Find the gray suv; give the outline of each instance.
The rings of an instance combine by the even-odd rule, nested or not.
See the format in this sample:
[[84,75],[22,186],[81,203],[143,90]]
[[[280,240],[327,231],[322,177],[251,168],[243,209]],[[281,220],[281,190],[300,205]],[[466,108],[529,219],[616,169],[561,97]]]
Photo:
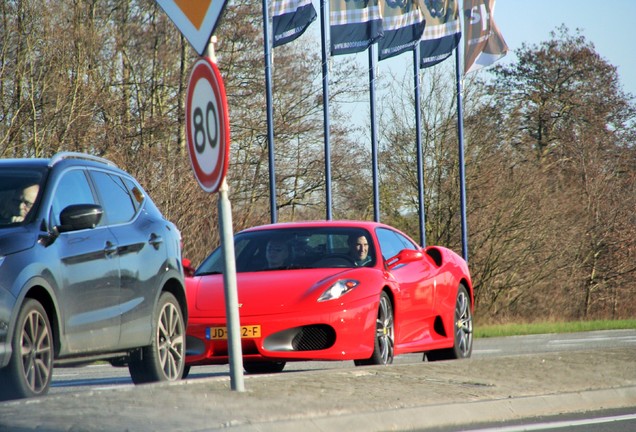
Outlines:
[[181,255],[181,234],[174,224],[166,220],[135,179],[105,159],[84,154],[58,153],[52,159],[0,159],[0,400],[38,396],[48,392],[54,365],[78,365],[106,359],[116,366],[127,366],[134,383],[180,380],[184,370],[187,311]]

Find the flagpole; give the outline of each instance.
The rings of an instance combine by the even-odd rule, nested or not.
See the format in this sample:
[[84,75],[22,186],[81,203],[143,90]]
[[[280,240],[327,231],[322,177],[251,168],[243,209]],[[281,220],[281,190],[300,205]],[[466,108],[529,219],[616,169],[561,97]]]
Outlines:
[[328,72],[327,31],[328,15],[327,0],[321,0],[320,6],[321,14],[321,37],[322,59],[322,73],[323,95],[323,113],[325,161],[325,183],[326,195],[325,199],[326,209],[326,220],[332,220],[332,214],[331,178],[331,161],[330,138],[329,109],[329,97]]
[[419,218],[420,238],[420,243],[422,247],[426,247],[425,214],[424,189],[423,168],[423,158],[421,132],[421,114],[420,91],[419,68],[420,46],[419,42],[415,44],[413,52],[413,64],[414,86],[415,108],[416,134],[417,167],[418,187]]
[[[471,1],[468,5],[462,4],[463,27],[467,27],[464,36],[464,46],[466,52],[459,52],[463,44],[458,44],[456,52],[457,113],[459,145],[460,192],[462,232],[462,250],[463,258],[468,262],[468,239],[466,217],[466,199],[464,163],[464,149],[462,87],[462,76],[461,59],[464,58],[464,74],[471,70],[492,64],[507,53],[508,48],[493,20],[495,0],[489,2],[481,1]],[[483,54],[485,58],[478,61]],[[465,22],[469,19],[470,25]],[[486,56],[485,49],[489,50]],[[479,9],[478,14],[474,9]]]
[[370,111],[371,129],[372,151],[373,201],[374,199],[374,221],[379,222],[380,218],[379,190],[378,183],[378,162],[376,117],[375,108],[375,75],[377,60],[377,56],[376,52],[377,46],[374,42],[368,49],[369,63],[369,76],[370,98]]
[[466,199],[464,163],[464,145],[463,122],[462,92],[461,69],[461,59],[460,48],[461,44],[458,44],[455,51],[456,55],[456,81],[457,103],[457,116],[459,143],[459,157],[460,195],[461,221],[462,249],[462,255],[465,261],[468,262],[468,241],[466,215]]
[[265,79],[266,81],[266,105],[267,119],[268,141],[269,173],[270,199],[270,211],[271,223],[277,223],[277,218],[276,187],[275,176],[274,134],[273,117],[272,91],[271,84],[271,55],[270,32],[268,0],[263,0],[264,44]]

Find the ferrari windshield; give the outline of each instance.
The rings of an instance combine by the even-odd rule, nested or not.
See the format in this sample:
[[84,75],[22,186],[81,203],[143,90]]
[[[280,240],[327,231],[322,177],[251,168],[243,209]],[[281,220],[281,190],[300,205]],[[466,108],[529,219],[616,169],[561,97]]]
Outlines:
[[[375,249],[369,233],[365,229],[337,227],[303,227],[305,228],[263,230],[239,233],[234,240],[237,273],[246,272],[277,270],[315,268],[331,268],[335,267],[350,268],[358,266],[375,266]],[[218,247],[198,268],[195,275],[214,274],[223,273],[222,251]]]

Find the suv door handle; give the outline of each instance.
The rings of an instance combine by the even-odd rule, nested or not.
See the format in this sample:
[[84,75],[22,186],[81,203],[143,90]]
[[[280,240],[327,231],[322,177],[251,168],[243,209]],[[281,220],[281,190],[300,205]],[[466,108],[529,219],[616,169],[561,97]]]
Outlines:
[[162,237],[154,233],[153,233],[150,235],[149,242],[154,248],[158,250],[160,248],[159,247],[163,241]]
[[118,250],[117,246],[110,241],[107,241],[105,246],[104,251],[106,256],[109,257],[113,255],[117,254]]

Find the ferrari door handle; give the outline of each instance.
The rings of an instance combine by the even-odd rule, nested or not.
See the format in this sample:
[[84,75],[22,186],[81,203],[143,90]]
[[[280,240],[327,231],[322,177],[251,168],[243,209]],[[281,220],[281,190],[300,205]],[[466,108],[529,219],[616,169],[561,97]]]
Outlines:
[[150,235],[149,242],[155,249],[158,249],[161,244],[162,242],[163,244],[163,238],[160,236],[154,233],[153,233]]

